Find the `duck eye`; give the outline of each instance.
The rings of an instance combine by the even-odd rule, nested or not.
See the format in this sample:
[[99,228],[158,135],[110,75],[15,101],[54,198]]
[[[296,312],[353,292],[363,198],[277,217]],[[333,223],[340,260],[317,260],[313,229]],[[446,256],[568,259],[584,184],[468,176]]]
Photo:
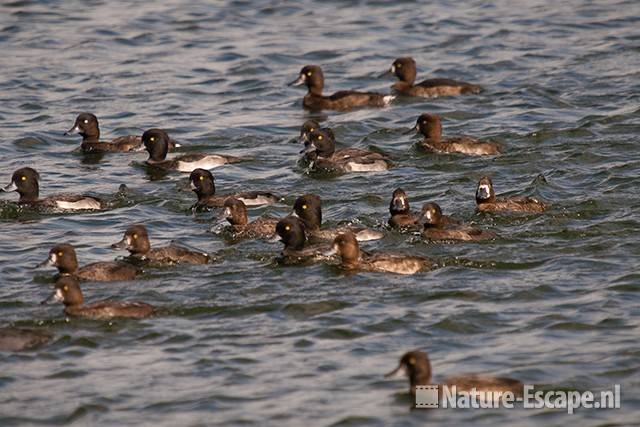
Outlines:
[[60,251],[56,254],[60,257],[63,256],[63,252],[61,251]]
[[204,179],[204,176],[200,176],[199,179],[201,181],[205,180]]
[[291,228],[288,224],[286,227],[285,225],[285,230],[288,231],[290,231]]
[[150,141],[154,142],[155,141],[155,137],[150,137]]
[[302,209],[306,209],[305,210],[307,209],[307,205],[305,204],[306,205],[302,205]]
[[89,120],[87,119],[86,118],[83,122],[86,124],[88,124]]
[[400,63],[399,63],[395,66],[398,68],[402,68],[402,64]]
[[133,236],[133,239],[137,239],[138,237],[138,235],[137,234],[133,234],[132,238]]
[[314,132],[315,130],[313,127],[309,129],[309,132]]
[[309,76],[313,75],[312,74],[312,72],[311,71],[307,71],[306,75]]
[[320,134],[317,138],[318,140],[322,140],[323,138],[322,134],[321,136]]
[[415,365],[416,361],[414,357],[411,357],[409,360],[409,364],[414,365]]
[[66,293],[68,290],[68,286],[65,285],[63,288],[63,289]]
[[22,176],[21,179],[22,181],[26,181],[27,179],[27,177],[26,176]]

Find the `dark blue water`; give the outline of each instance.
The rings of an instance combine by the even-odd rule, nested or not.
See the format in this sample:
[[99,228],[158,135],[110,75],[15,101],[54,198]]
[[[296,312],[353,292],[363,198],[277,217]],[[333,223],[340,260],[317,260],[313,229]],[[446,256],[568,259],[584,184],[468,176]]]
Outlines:
[[[42,195],[66,191],[91,192],[111,200],[112,211],[67,215],[40,215],[15,209],[15,193],[0,196],[0,310],[2,323],[53,331],[54,343],[27,353],[0,353],[0,425],[380,425],[633,425],[640,420],[639,291],[638,255],[640,163],[640,2],[628,2],[565,1],[429,2],[253,2],[13,1],[0,4],[0,171],[7,184],[14,169],[28,165],[40,170]],[[251,210],[250,215],[285,216],[296,197],[309,191],[321,195],[328,225],[346,221],[384,229],[390,192],[402,185],[415,207],[436,200],[448,214],[499,233],[500,239],[482,244],[432,244],[393,232],[366,249],[403,251],[435,258],[442,267],[410,277],[369,273],[348,276],[329,264],[282,268],[273,261],[282,247],[259,241],[230,245],[218,232],[218,222],[206,215],[194,218],[188,210],[194,199],[184,175],[153,176],[140,166],[146,154],[113,154],[92,162],[73,152],[80,140],[63,136],[81,110],[97,114],[105,138],[161,126],[184,145],[182,152],[205,151],[254,156],[254,161],[214,170],[219,190],[263,189],[287,195],[282,205]],[[419,65],[419,79],[431,76],[457,78],[481,84],[488,90],[478,96],[397,101],[392,107],[323,115],[344,146],[375,147],[395,158],[399,166],[387,172],[318,179],[296,165],[300,146],[290,143],[308,116],[300,107],[304,91],[284,86],[308,62],[323,66],[327,93],[350,88],[387,92],[393,81],[376,78],[397,56],[412,55]],[[50,290],[52,270],[31,270],[56,242],[74,243],[81,264],[119,256],[108,248],[131,222],[146,223],[154,246],[176,240],[220,255],[222,261],[213,265],[149,271],[140,281],[83,285],[86,300],[106,298],[139,299],[166,308],[168,315],[143,321],[65,319],[61,306],[39,306]],[[580,410],[570,417],[560,410],[411,411],[406,382],[382,379],[405,351],[416,348],[429,351],[436,379],[469,371],[509,376],[549,388],[599,390],[622,384],[622,409],[606,411]],[[468,134],[504,142],[507,154],[496,158],[423,155],[410,148],[416,138],[403,134],[423,111],[442,114],[445,134]],[[499,193],[534,195],[552,203],[545,215],[506,217],[473,214],[476,180],[489,173]]]

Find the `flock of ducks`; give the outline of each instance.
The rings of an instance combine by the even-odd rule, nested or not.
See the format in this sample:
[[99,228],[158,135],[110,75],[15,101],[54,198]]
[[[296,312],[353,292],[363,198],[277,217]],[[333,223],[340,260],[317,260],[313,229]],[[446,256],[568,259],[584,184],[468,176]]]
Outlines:
[[[101,140],[97,116],[81,112],[68,132],[82,135],[81,149],[84,153],[133,152],[146,150],[149,156],[145,163],[150,167],[189,173],[190,187],[197,197],[192,209],[196,211],[216,209],[221,211],[235,237],[241,239],[269,238],[281,241],[284,245],[280,260],[285,263],[307,260],[327,260],[337,256],[344,270],[414,274],[434,267],[436,262],[424,257],[404,254],[364,252],[358,243],[384,238],[382,231],[350,226],[327,228],[322,226],[321,198],[313,194],[302,195],[293,204],[293,214],[281,219],[266,217],[248,220],[247,207],[279,203],[281,198],[269,192],[249,191],[231,194],[217,194],[211,169],[249,159],[230,155],[194,153],[167,158],[170,152],[181,146],[162,129],[149,129],[142,134],[119,137],[109,141]],[[151,247],[146,227],[140,223],[127,227],[121,240],[111,246],[116,249],[129,251],[129,256],[120,260],[79,265],[74,247],[65,243],[55,245],[41,266],[52,266],[58,270],[53,294],[43,302],[62,301],[66,315],[94,318],[130,317],[139,318],[159,314],[157,307],[141,302],[106,300],[85,305],[80,281],[118,281],[135,279],[143,269],[178,264],[205,264],[215,261],[212,255],[173,244],[159,248]],[[290,85],[305,85],[307,89],[302,105],[309,110],[349,110],[354,108],[388,106],[397,96],[434,97],[481,93],[481,86],[449,79],[431,79],[416,83],[416,62],[411,58],[397,58],[385,74],[394,74],[398,80],[393,86],[394,95],[369,92],[341,91],[328,96],[323,95],[324,75],[319,65],[306,65]],[[339,173],[384,171],[394,166],[393,160],[384,154],[356,148],[336,148],[335,134],[312,119],[302,125],[299,139],[303,146],[301,162],[312,170]],[[496,238],[495,232],[473,228],[445,215],[439,205],[433,202],[424,204],[419,212],[412,212],[407,194],[400,187],[393,192],[389,207],[389,227],[400,230],[420,231],[425,238],[432,240],[478,241]],[[95,196],[62,194],[40,198],[39,173],[33,168],[25,167],[13,172],[10,184],[1,189],[6,192],[18,191],[20,205],[32,209],[64,211],[107,209],[107,204]],[[422,113],[411,130],[425,136],[416,148],[430,153],[458,153],[468,155],[499,155],[504,149],[498,143],[477,140],[468,136],[443,137],[440,117]],[[547,206],[541,201],[526,197],[496,197],[491,179],[484,176],[478,183],[476,194],[477,210],[481,212],[543,212]],[[426,353],[417,350],[405,353],[393,375],[401,374],[409,378],[411,394],[416,386],[431,383],[431,367]],[[52,336],[40,331],[12,328],[0,328],[0,350],[21,350],[48,341]],[[456,384],[462,389],[519,391],[523,387],[519,381],[477,375],[446,380],[447,384]]]

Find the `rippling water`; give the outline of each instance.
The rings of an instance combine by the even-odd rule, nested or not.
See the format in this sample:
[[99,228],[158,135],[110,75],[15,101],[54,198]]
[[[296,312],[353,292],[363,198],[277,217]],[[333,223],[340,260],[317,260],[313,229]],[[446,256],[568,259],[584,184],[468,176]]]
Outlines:
[[[46,424],[163,425],[462,425],[565,425],[568,416],[559,410],[410,411],[405,382],[382,379],[407,349],[420,348],[429,352],[436,378],[469,371],[511,376],[549,388],[599,390],[622,384],[622,410],[580,411],[568,420],[579,425],[637,425],[640,418],[639,282],[638,263],[640,143],[640,4],[635,1],[509,1],[429,2],[161,2],[95,1],[13,1],[0,4],[0,124],[2,180],[21,166],[34,166],[42,173],[41,194],[65,191],[92,192],[112,200],[115,209],[101,213],[42,216],[18,211],[9,203],[16,194],[0,196],[1,323],[48,329],[57,336],[52,344],[23,354],[0,353],[0,425]],[[63,136],[81,110],[97,113],[104,138],[162,126],[188,150],[251,155],[257,160],[215,170],[219,190],[264,189],[287,195],[285,204],[250,211],[254,214],[286,215],[296,196],[310,191],[322,196],[327,223],[350,221],[383,228],[391,191],[402,185],[416,207],[428,200],[438,201],[447,213],[497,232],[502,238],[485,244],[427,244],[418,238],[394,233],[366,248],[405,251],[435,257],[442,267],[410,278],[378,274],[344,275],[334,266],[279,267],[273,260],[281,246],[259,241],[230,245],[216,232],[217,222],[206,215],[193,218],[188,209],[194,199],[184,175],[152,176],[141,165],[145,154],[113,154],[93,162],[74,152],[79,138]],[[387,91],[393,82],[375,77],[401,55],[412,55],[419,64],[419,79],[432,75],[463,79],[486,86],[482,95],[430,100],[401,100],[389,108],[323,115],[344,145],[377,148],[397,159],[399,166],[385,173],[324,178],[309,176],[295,164],[300,147],[291,143],[308,114],[299,107],[304,91],[285,86],[307,62],[324,66],[327,93],[350,88]],[[41,307],[38,303],[49,291],[52,271],[31,270],[57,241],[76,244],[81,264],[117,256],[108,248],[131,222],[146,222],[155,246],[175,240],[222,255],[216,265],[153,270],[137,282],[84,285],[87,300],[109,297],[141,299],[168,309],[168,316],[139,321],[65,320],[60,306]],[[414,138],[403,133],[423,111],[443,115],[445,133],[478,135],[506,143],[508,153],[495,159],[423,155],[410,149]],[[474,214],[475,183],[483,174],[492,174],[498,192],[531,194],[552,202],[552,208],[542,216],[495,217]]]

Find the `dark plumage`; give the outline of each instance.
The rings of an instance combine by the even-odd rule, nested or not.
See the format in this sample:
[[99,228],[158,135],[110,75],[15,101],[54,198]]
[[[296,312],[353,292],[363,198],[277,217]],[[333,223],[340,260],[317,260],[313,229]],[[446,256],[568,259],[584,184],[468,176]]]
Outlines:
[[169,160],[166,159],[168,151],[170,139],[167,133],[160,129],[149,129],[142,134],[142,142],[149,154],[149,158],[145,161],[148,165],[164,169],[175,170],[188,173],[197,168],[210,169],[218,167],[227,164],[240,162],[246,159],[232,156],[222,155],[193,153],[175,157]]
[[382,272],[387,272],[407,275],[416,273],[423,270],[431,268],[435,265],[431,260],[420,256],[410,256],[401,254],[383,253],[376,253],[372,254],[361,252],[357,241],[353,232],[346,232],[337,236],[333,243],[332,249],[341,259],[341,266],[346,269],[351,270]]
[[276,226],[276,233],[284,245],[282,253],[285,263],[297,262],[297,261],[321,258],[325,257],[325,252],[329,251],[329,246],[325,244],[308,244],[303,223],[299,218],[292,216],[288,216],[278,222]]
[[84,305],[84,299],[80,288],[78,278],[71,276],[61,278],[56,282],[54,291],[42,304],[54,301],[62,302],[65,306],[64,313],[71,316],[84,317],[98,319],[107,319],[116,317],[135,318],[140,318],[149,317],[157,314],[157,309],[153,306],[144,302],[132,301],[121,301],[105,300],[86,305]]
[[424,224],[424,228],[422,234],[426,238],[434,240],[449,240],[478,241],[496,238],[496,234],[492,232],[476,229],[467,225],[461,224],[457,221],[447,216],[443,215],[440,206],[436,203],[427,203],[423,205],[420,222]]
[[410,208],[408,197],[404,190],[400,188],[394,190],[390,203],[389,210],[391,216],[388,223],[392,228],[415,228],[419,226],[418,222],[419,218],[412,214]]
[[321,110],[325,109],[334,110],[347,110],[359,107],[382,107],[388,105],[395,97],[391,95],[384,95],[379,93],[350,91],[341,91],[329,96],[324,96],[322,93],[324,85],[324,80],[323,73],[320,67],[316,65],[307,65],[301,69],[300,73],[298,78],[288,85],[295,86],[304,84],[308,87],[308,92],[303,99],[303,107],[310,110]]
[[[495,394],[507,392],[511,392],[516,396],[521,396],[523,392],[523,385],[520,381],[508,378],[473,374],[446,378],[440,383],[451,387],[455,385],[458,392],[469,392],[474,388],[479,392],[492,392]],[[423,385],[433,385],[432,380],[432,373],[430,361],[426,353],[419,350],[413,350],[403,355],[397,368],[384,376],[388,378],[399,378],[406,377],[409,379],[410,387],[409,391],[414,396],[416,392],[416,386]]]
[[274,236],[278,220],[274,218],[258,218],[251,222],[248,222],[247,210],[245,204],[240,200],[233,198],[226,198],[224,205],[224,215],[226,220],[231,224],[231,228],[234,238],[239,239],[265,238]]
[[91,281],[114,281],[133,280],[138,275],[139,271],[135,266],[125,262],[98,262],[89,264],[79,269],[75,251],[72,245],[68,244],[58,244],[50,250],[48,259],[42,263],[37,267],[49,266],[53,266],[57,268],[61,276],[77,276],[80,280]]
[[348,226],[336,228],[322,228],[322,216],[321,201],[320,197],[314,194],[306,194],[298,198],[293,205],[295,215],[302,220],[307,238],[312,241],[321,240],[327,240],[332,241],[339,234],[347,231],[351,231],[355,233],[358,240],[363,241],[376,240],[384,237],[383,233],[369,229]]
[[415,129],[426,137],[422,141],[418,143],[418,147],[424,151],[440,153],[460,153],[470,155],[494,155],[501,154],[502,150],[498,143],[482,141],[466,136],[453,137],[443,139],[441,122],[439,116],[424,113],[418,118],[416,124]]
[[305,150],[307,158],[312,162],[312,168],[316,170],[346,172],[371,172],[388,170],[393,165],[390,159],[385,155],[375,152],[360,149],[350,148],[338,150],[335,149],[335,141],[333,133],[321,128],[309,134],[309,143]]
[[168,246],[160,248],[151,248],[147,230],[145,226],[140,224],[136,224],[128,227],[125,232],[122,240],[112,245],[113,249],[125,249],[129,251],[132,257],[144,261],[153,266],[163,266],[177,264],[206,264],[210,262],[211,258],[207,253],[194,251],[172,244]]
[[28,205],[37,208],[45,208],[61,210],[97,210],[105,207],[104,202],[98,198],[90,196],[84,195],[58,194],[41,199],[39,197],[39,174],[34,168],[25,167],[14,172],[10,183],[1,190],[7,192],[17,191],[20,196],[18,203]]
[[240,200],[247,206],[269,205],[278,202],[279,198],[270,192],[254,191],[216,195],[215,180],[211,172],[207,170],[198,168],[192,171],[189,178],[192,191],[196,193],[198,200],[193,208],[218,208],[224,206],[225,201],[230,197]]
[[409,57],[396,58],[391,67],[389,73],[393,74],[400,80],[392,86],[392,89],[398,93],[408,96],[433,98],[431,97],[452,96],[470,93],[475,94],[479,93],[483,90],[480,86],[461,81],[449,79],[441,78],[428,79],[417,84],[414,84],[417,75],[416,64],[413,58]]
[[[98,120],[94,114],[88,113],[80,113],[77,117],[73,126],[69,131],[65,132],[65,135],[75,133],[80,134],[83,138],[81,145],[81,150],[85,152],[124,152],[137,151],[142,145],[142,139],[141,135],[130,135],[117,137],[109,141],[101,141]],[[172,149],[179,145],[173,140],[169,140],[169,148]]]
[[0,351],[12,352],[28,350],[47,343],[53,338],[53,335],[49,332],[33,329],[10,327],[2,327],[0,330]]
[[546,205],[542,202],[534,198],[528,197],[511,197],[497,198],[490,178],[485,176],[479,181],[476,193],[476,197],[477,211],[484,212],[523,212],[540,213],[545,211]]

